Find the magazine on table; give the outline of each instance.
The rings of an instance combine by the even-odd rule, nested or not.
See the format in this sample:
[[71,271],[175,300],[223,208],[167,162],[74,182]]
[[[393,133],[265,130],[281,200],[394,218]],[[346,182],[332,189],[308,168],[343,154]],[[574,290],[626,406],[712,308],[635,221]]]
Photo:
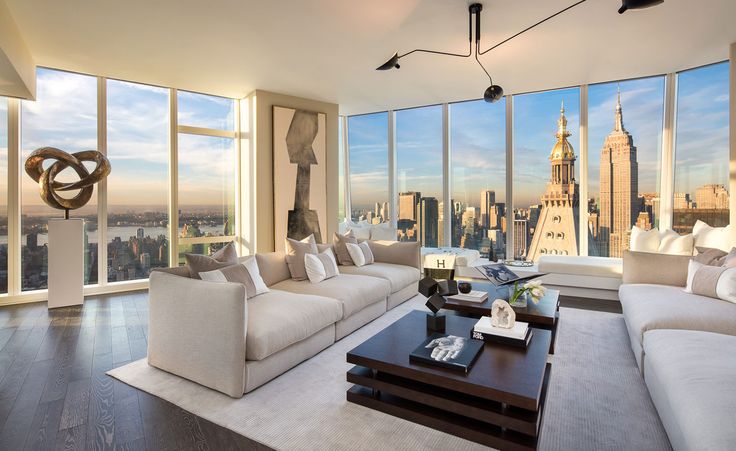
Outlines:
[[476,266],[476,269],[487,279],[496,286],[502,286],[533,279],[545,275],[545,273],[534,273],[527,275],[520,276],[512,271],[503,263],[495,263],[491,264]]

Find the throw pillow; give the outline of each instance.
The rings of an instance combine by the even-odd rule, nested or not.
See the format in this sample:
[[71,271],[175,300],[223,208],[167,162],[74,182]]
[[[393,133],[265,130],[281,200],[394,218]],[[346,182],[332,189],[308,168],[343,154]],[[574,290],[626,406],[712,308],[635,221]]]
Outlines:
[[199,274],[202,280],[216,282],[231,282],[240,283],[246,287],[246,298],[248,299],[270,291],[260,275],[258,266],[255,258],[250,258],[243,263],[234,265],[218,270],[203,272]]
[[335,233],[333,237],[333,241],[335,252],[337,256],[337,260],[340,265],[353,265],[352,260],[348,252],[346,244],[348,243],[357,244],[357,239],[354,235],[353,230],[348,230],[345,234],[341,234]]
[[736,303],[736,268],[718,267],[705,265],[691,259],[688,269],[688,276],[687,285],[684,291],[703,296],[724,300],[729,302]]
[[354,265],[359,267],[375,263],[374,262],[374,257],[372,252],[367,242],[363,242],[358,244],[347,243],[347,248]]
[[231,242],[227,245],[210,256],[195,254],[185,254],[185,258],[191,278],[200,279],[199,273],[220,269],[237,264],[238,260],[235,244]]
[[305,254],[317,254],[318,250],[314,236],[313,234],[299,241],[287,237],[285,240],[286,256],[286,260],[292,279],[297,280],[305,280],[308,278],[304,264],[305,258]]
[[732,248],[730,252],[724,257],[723,261],[722,266],[729,267],[736,267],[736,247]]
[[696,257],[695,255],[692,260],[705,265],[714,266],[723,266],[726,258],[728,254],[720,249],[701,247],[696,247],[697,253]]
[[305,254],[305,268],[310,282],[314,284],[320,283],[324,280],[337,276],[339,272],[335,258],[331,249],[327,249],[319,254]]
[[702,247],[715,248],[727,252],[733,247],[730,239],[731,231],[731,225],[724,227],[712,227],[699,219],[693,227],[693,233],[696,247]]
[[370,229],[370,240],[377,241],[377,240],[396,241],[397,237],[397,231],[389,222],[385,222],[377,225],[372,225]]
[[659,253],[674,255],[684,255],[689,256],[693,255],[693,246],[694,242],[692,234],[680,235],[676,232],[670,229],[671,230],[666,230],[660,233],[660,242],[658,250]]
[[631,231],[630,246],[630,250],[638,252],[653,252],[655,253],[659,251],[660,241],[660,235],[658,229],[652,229],[647,231],[637,226],[633,226]]

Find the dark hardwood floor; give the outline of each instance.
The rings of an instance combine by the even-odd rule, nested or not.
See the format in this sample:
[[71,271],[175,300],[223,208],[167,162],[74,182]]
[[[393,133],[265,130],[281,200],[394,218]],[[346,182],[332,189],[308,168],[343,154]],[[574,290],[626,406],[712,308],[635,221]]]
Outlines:
[[[106,375],[106,371],[146,356],[148,325],[148,292],[138,292],[86,298],[84,306],[48,310],[45,303],[0,307],[0,450],[82,449],[163,450],[266,450],[270,448],[196,416],[174,405],[136,389]],[[560,302],[562,306],[620,312],[619,302],[563,297]]]
[[196,416],[172,404],[133,388],[106,375],[106,371],[146,356],[148,324],[148,299],[146,291],[85,299],[84,306],[48,310],[45,303],[0,307],[0,450],[85,449],[160,450],[266,450],[270,448]]

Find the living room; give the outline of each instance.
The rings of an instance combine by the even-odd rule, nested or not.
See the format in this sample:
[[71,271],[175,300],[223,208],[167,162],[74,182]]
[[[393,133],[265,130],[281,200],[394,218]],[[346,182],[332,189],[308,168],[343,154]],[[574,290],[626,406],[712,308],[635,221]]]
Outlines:
[[734,230],[736,174],[736,4],[728,0],[584,0],[449,2],[445,0],[256,2],[0,0],[0,449],[567,449],[728,450],[736,441],[736,234]]

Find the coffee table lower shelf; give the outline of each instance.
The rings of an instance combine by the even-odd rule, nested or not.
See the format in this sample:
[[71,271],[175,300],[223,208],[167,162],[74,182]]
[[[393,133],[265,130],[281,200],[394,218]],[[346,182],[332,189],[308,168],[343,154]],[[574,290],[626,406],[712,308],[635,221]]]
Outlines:
[[533,450],[537,448],[538,438],[542,422],[542,415],[550,374],[551,365],[547,363],[539,406],[535,412],[439,387],[384,373],[360,366],[355,366],[347,372],[347,381],[356,384],[346,392],[348,401],[491,447],[503,450]]

